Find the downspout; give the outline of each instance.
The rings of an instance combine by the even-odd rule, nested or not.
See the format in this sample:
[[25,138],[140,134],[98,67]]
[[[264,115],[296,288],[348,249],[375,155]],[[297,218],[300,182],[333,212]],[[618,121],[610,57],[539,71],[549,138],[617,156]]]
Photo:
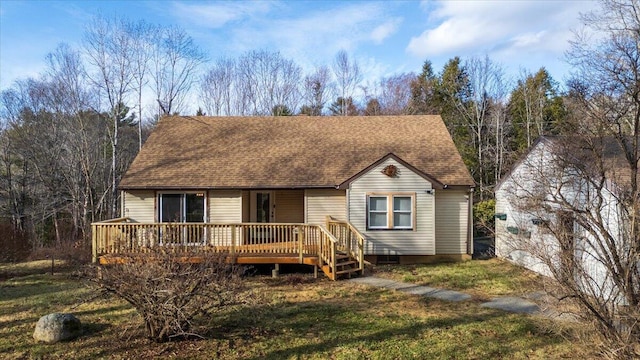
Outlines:
[[350,188],[347,188],[345,193],[345,197],[346,205],[345,203],[346,216],[346,220],[349,222],[351,222],[350,214],[351,216],[350,207]]
[[126,211],[125,197],[125,193],[122,189],[120,192],[121,204],[121,210],[119,218],[120,217],[125,217],[127,216]]
[[474,189],[470,187],[468,198],[468,222],[467,228],[468,226],[467,233],[467,255],[473,255],[474,248],[473,245],[473,195]]

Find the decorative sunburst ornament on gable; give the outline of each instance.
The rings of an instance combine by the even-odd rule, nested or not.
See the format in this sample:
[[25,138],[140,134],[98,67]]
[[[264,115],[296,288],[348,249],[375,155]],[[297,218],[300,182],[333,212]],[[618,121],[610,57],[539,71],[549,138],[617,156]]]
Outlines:
[[396,177],[398,172],[398,168],[394,165],[387,165],[381,172],[387,176],[392,177]]

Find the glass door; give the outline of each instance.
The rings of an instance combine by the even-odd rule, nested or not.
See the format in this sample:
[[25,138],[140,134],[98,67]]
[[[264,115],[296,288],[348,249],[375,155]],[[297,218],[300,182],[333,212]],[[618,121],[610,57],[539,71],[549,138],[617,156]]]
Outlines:
[[161,204],[160,221],[163,222],[182,222],[183,217],[182,194],[161,194],[160,199]]
[[205,206],[204,193],[189,193],[185,194],[160,194],[160,222],[204,222]]
[[205,193],[175,193],[173,194],[160,194],[159,198],[160,206],[160,212],[159,216],[160,222],[172,224],[162,227],[160,234],[161,244],[199,244],[206,239],[204,227],[200,226],[192,226],[180,225],[180,223],[203,223],[205,220]]
[[256,222],[261,223],[268,223],[272,222],[272,211],[273,213],[271,202],[272,202],[271,197],[271,192],[256,192]]
[[189,194],[185,194],[185,211],[184,222],[204,222],[204,193],[191,193]]
[[[275,201],[273,191],[252,191],[251,196],[251,222],[265,224],[274,222],[275,216]],[[273,238],[272,229],[268,226],[255,226],[248,230],[249,243],[256,244],[262,244],[270,242]]]

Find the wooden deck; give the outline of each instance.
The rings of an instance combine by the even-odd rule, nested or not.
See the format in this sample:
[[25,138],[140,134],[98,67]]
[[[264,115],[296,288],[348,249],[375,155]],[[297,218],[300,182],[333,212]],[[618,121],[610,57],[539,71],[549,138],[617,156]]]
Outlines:
[[326,226],[303,224],[248,223],[236,224],[190,223],[135,223],[126,217],[92,224],[93,250],[93,261],[104,265],[122,262],[122,255],[144,253],[155,247],[169,247],[188,256],[191,261],[198,261],[198,254],[208,252],[224,252],[229,254],[231,259],[240,264],[304,264],[320,268],[330,279],[335,280],[341,275],[364,271],[364,238],[351,224],[328,218]]

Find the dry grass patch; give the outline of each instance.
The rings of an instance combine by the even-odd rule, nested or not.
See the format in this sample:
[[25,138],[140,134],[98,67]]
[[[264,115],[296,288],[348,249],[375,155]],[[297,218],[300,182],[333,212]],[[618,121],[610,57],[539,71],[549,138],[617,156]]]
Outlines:
[[[158,344],[146,339],[141,320],[129,305],[111,298],[92,298],[94,292],[68,275],[27,275],[0,283],[0,358],[100,358],[123,359],[137,358],[242,359],[382,359],[463,358],[475,359],[498,358],[533,359],[560,358],[594,358],[589,349],[573,343],[574,328],[561,326],[548,320],[483,308],[472,302],[449,303],[343,281],[333,282],[323,279],[313,280],[309,276],[291,275],[275,279],[260,277],[246,279],[251,290],[261,294],[265,301],[257,305],[224,312],[200,322],[206,340],[187,340]],[[86,334],[75,341],[47,346],[35,344],[31,337],[33,327],[39,316],[53,311],[74,312],[85,325]]]
[[476,299],[483,300],[498,296],[521,296],[525,294],[543,289],[543,280],[541,276],[525,269],[499,259],[492,259],[488,260],[474,260],[462,262],[412,265],[393,265],[377,266],[374,271],[374,275],[399,281],[434,287],[460,291],[473,295]]
[[[34,274],[40,274],[51,273],[52,267],[52,260],[39,260],[35,261],[14,263],[0,263],[0,281],[6,280],[15,277],[24,276]],[[53,268],[54,274],[57,272],[69,272],[69,266],[65,260],[53,260]]]

